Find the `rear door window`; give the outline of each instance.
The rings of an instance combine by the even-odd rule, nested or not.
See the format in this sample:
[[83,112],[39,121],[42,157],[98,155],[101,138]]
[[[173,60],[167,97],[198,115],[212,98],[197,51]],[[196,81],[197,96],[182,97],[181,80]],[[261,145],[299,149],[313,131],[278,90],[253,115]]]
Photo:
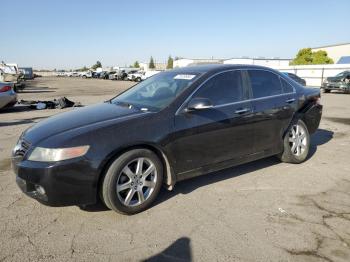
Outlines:
[[242,101],[246,99],[244,92],[241,74],[242,71],[237,70],[221,73],[208,80],[195,94],[194,97],[199,98],[208,98],[212,102],[214,106],[219,105]]
[[280,77],[275,74],[271,72],[262,70],[248,70],[248,73],[250,80],[252,91],[253,98],[260,98],[272,96],[277,95],[279,95],[283,93],[281,83],[279,78]]
[[294,91],[294,89],[291,84],[290,84],[285,80],[282,78],[280,78],[282,87],[284,93],[293,93]]

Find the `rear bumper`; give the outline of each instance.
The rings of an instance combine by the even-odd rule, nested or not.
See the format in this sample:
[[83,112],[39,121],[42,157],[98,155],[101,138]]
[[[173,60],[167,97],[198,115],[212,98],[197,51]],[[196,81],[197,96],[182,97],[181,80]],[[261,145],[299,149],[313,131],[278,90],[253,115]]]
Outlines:
[[309,133],[311,134],[315,132],[318,129],[322,115],[323,106],[319,104],[314,104],[316,105],[312,105],[304,114],[303,120],[306,124],[308,128]]
[[3,94],[5,95],[0,96],[0,109],[7,106],[11,106],[15,104],[17,101],[17,93],[16,93],[13,91],[12,91],[7,94]]
[[322,89],[331,90],[336,90],[349,91],[350,89],[350,84],[342,83],[343,82],[339,83],[323,83],[321,87]]
[[[25,160],[20,161],[13,157],[12,162],[12,166],[16,176],[16,182],[20,189],[27,195],[48,206],[64,206],[75,205],[92,204],[96,202],[97,184],[97,174],[90,166],[87,160],[83,158],[58,162],[56,163],[37,162]],[[40,188],[40,187],[44,189],[44,195]]]

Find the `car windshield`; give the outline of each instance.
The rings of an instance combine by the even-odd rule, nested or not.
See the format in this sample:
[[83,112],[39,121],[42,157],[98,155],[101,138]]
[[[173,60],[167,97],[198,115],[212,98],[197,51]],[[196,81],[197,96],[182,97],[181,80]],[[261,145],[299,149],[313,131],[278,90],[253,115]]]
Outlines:
[[164,72],[155,75],[138,84],[111,100],[111,103],[122,104],[127,105],[130,107],[136,107],[142,110],[158,111],[164,108],[170,104],[180,93],[188,87],[199,77],[199,73],[188,73],[168,72]]
[[336,77],[340,77],[345,75],[349,72],[345,71],[343,72],[342,72],[336,75]]

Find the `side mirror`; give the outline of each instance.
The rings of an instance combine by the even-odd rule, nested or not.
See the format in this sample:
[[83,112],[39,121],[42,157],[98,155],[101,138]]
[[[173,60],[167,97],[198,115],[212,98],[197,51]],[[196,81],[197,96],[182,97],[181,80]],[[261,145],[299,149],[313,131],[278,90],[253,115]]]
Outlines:
[[188,103],[187,110],[188,111],[193,111],[207,109],[212,108],[213,106],[212,102],[209,99],[205,98],[194,98]]

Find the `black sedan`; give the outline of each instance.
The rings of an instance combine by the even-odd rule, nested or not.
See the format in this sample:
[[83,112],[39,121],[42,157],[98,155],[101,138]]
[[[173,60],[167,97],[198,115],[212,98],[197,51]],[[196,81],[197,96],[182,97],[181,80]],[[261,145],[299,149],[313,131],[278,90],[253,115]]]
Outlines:
[[133,214],[148,208],[157,196],[163,184],[171,190],[177,181],[211,172],[274,155],[278,156],[282,161],[292,163],[301,163],[308,157],[310,136],[318,127],[322,112],[319,89],[305,88],[290,79],[286,75],[265,67],[234,65],[203,65],[172,70],[160,73],[136,85],[114,98],[106,102],[56,115],[33,126],[23,133],[13,151],[13,165],[19,187],[28,195],[47,205],[56,206],[94,204],[99,198],[111,209],[124,214]]

